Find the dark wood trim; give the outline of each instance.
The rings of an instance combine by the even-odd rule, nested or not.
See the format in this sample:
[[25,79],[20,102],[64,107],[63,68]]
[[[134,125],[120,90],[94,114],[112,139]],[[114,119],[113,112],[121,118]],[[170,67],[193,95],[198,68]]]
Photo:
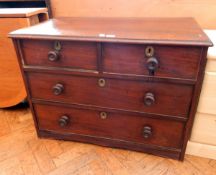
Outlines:
[[170,120],[174,120],[184,122],[185,122],[189,119],[183,117],[177,116],[173,116],[158,114],[154,114],[137,111],[131,111],[122,109],[118,109],[103,107],[90,105],[78,104],[74,104],[66,103],[58,101],[51,101],[40,99],[33,99],[35,98],[31,99],[32,103],[35,104],[33,103],[39,104],[54,105],[67,107],[71,107],[79,109],[87,109],[92,110],[103,111],[105,110],[111,112],[116,112],[124,114],[139,115],[145,115],[145,117],[153,118],[158,119],[164,120],[162,119]]
[[110,42],[115,43],[140,44],[148,44],[155,45],[155,44],[159,45],[163,45],[182,46],[212,46],[214,45],[210,42],[199,42],[191,40],[192,41],[175,41],[175,42],[168,40],[159,40],[155,41],[151,40],[147,40],[129,39],[122,39],[116,38],[118,39],[108,38],[92,38],[94,37],[87,38],[68,36],[67,37],[61,36],[35,35],[31,35],[31,36],[23,34],[9,34],[9,37],[11,37],[19,39],[31,39],[50,40],[56,40],[75,41],[81,41],[100,42]]
[[35,112],[34,111],[33,105],[30,97],[30,91],[28,87],[28,82],[27,77],[26,77],[23,69],[22,68],[22,64],[23,56],[22,49],[20,44],[20,40],[15,39],[11,40],[13,41],[17,57],[18,57],[18,61],[19,65],[22,75],[22,76],[24,83],[27,94],[27,98],[30,106],[31,112],[33,116],[34,124],[36,128],[36,132],[39,137],[38,123]]
[[[56,40],[84,41],[106,42],[123,43],[143,44],[160,45],[191,46],[212,46],[212,43],[193,18],[158,18],[107,18],[93,17],[60,17],[58,18],[52,19],[40,25],[34,26],[30,28],[18,30],[10,33],[9,36],[15,38],[37,39]],[[47,32],[46,28],[48,25],[51,29],[51,33]],[[134,24],[133,29],[126,26],[130,26]],[[32,33],[31,29],[34,29],[34,33]],[[74,29],[79,31],[74,33]],[[82,27],[86,25],[89,27]]]
[[[96,77],[100,78],[102,76],[105,78],[116,78],[130,80],[146,81],[161,82],[174,83],[179,84],[183,84],[194,85],[196,82],[196,80],[192,79],[172,78],[168,77],[161,77],[145,75],[126,74],[114,73],[101,72],[101,74],[99,74],[99,72],[95,70],[76,69],[68,68],[49,67],[41,66],[35,66],[23,65],[23,70],[26,72],[41,72],[55,74],[72,75],[83,76]],[[101,61],[100,64],[101,66]]]
[[207,57],[206,57],[208,49],[209,48],[205,47],[203,49],[202,47],[202,52],[200,57],[201,57],[199,66],[198,77],[197,82],[194,88],[194,94],[193,92],[192,102],[191,104],[189,117],[188,121],[185,126],[185,131],[183,139],[184,139],[183,144],[183,146],[182,151],[180,156],[180,160],[182,160],[184,159],[184,155],[186,150],[187,143],[190,137],[192,129],[193,123],[197,109],[200,95],[202,87],[202,83],[204,78],[206,62],[207,62]]
[[51,4],[50,0],[44,0],[46,5],[48,9],[49,18],[52,18],[53,16],[52,11]]
[[102,73],[102,69],[103,71],[102,66],[102,45],[99,41],[99,43],[97,43],[97,69],[99,73]]
[[159,155],[163,157],[166,157],[175,159],[179,159],[180,154],[181,150],[179,149],[169,148],[151,145],[139,144],[137,143],[120,140],[115,140],[107,138],[99,137],[95,137],[86,135],[68,134],[57,133],[53,131],[48,131],[40,130],[39,132],[39,136],[42,137],[49,138],[53,138],[62,140],[68,140],[81,142],[85,142],[102,146],[118,148],[129,149],[131,150],[144,152],[155,155]]

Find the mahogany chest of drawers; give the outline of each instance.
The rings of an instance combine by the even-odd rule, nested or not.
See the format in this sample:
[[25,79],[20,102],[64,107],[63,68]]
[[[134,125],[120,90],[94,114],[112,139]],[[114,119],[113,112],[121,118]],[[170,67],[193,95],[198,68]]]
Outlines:
[[57,18],[29,28],[21,29],[10,34],[13,39],[28,94],[29,101],[33,114],[38,136],[43,137],[50,137],[59,139],[79,141],[146,152],[157,155],[183,160],[186,146],[189,138],[201,88],[206,60],[206,55],[208,48],[212,44],[193,19],[189,18],[146,18],[142,19],[132,18]]

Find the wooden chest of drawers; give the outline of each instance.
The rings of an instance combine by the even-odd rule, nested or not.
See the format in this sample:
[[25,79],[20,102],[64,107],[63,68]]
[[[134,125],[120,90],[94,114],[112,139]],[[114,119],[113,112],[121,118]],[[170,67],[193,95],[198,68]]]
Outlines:
[[138,19],[130,18],[126,19],[98,18],[57,18],[36,26],[16,31],[9,34],[13,39],[19,59],[20,67],[22,71],[38,135],[44,137],[87,142],[107,146],[124,148],[153,154],[183,160],[186,146],[189,138],[201,88],[206,60],[207,49],[212,44],[193,19],[189,18],[160,18]]

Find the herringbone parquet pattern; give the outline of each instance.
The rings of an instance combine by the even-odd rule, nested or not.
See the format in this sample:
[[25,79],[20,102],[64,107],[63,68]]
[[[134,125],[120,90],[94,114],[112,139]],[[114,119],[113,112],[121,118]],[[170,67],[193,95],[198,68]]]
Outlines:
[[41,175],[45,174],[52,175],[216,175],[216,161],[187,155],[183,163],[178,161],[163,158],[141,153],[126,150],[106,148],[92,145],[79,143],[44,139],[39,139],[37,138],[31,114],[29,109],[18,109],[14,110],[0,110],[0,175]]

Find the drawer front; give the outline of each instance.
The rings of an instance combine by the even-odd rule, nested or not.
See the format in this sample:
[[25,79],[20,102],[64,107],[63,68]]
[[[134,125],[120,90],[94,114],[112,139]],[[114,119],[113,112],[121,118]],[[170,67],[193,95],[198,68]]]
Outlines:
[[83,42],[63,41],[59,42],[53,41],[30,40],[22,40],[23,55],[24,55],[25,64],[29,65],[42,66],[64,67],[68,67],[76,69],[83,69],[96,70],[97,66],[97,50],[96,43],[88,42]]
[[[105,72],[117,73],[124,74],[151,75],[152,73],[156,76],[161,77],[184,78],[189,79],[196,79],[199,65],[201,50],[201,48],[197,47],[193,47],[155,46],[157,45],[151,47],[143,45],[120,44],[106,43],[103,46],[103,68]],[[153,67],[149,66],[153,63]],[[156,58],[156,63],[154,62]]]
[[65,134],[73,133],[77,134],[94,136],[99,137],[104,137],[113,139],[117,139],[147,144],[170,147],[179,148],[181,147],[182,131],[183,133],[184,123],[170,120],[163,120],[147,118],[143,116],[130,115],[124,114],[112,113],[103,111],[85,110],[63,107],[34,104],[34,108],[36,112],[40,130],[47,130]]
[[[151,82],[137,81],[130,81],[115,79],[100,79],[93,77],[70,76],[66,75],[45,74],[39,73],[29,73],[28,76],[30,86],[31,94],[33,98],[58,101],[70,103],[92,105],[111,108],[115,108],[127,110],[138,111],[158,114],[171,115],[181,116],[186,117],[189,109],[191,99],[192,91],[192,87],[188,85],[184,85],[170,84]],[[61,92],[58,94],[59,90]]]

